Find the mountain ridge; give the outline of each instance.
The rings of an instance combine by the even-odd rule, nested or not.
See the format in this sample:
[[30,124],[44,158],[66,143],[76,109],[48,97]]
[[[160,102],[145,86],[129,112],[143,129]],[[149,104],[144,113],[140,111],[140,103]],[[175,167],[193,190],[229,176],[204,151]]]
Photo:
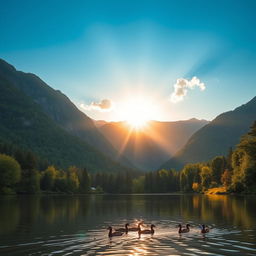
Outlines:
[[96,149],[111,158],[115,161],[119,161],[123,164],[129,167],[133,167],[131,163],[125,158],[118,158],[118,154],[113,147],[98,130],[94,124],[93,120],[86,115],[77,108],[66,95],[59,90],[56,90],[52,88],[36,75],[31,73],[25,73],[21,71],[17,71],[14,66],[1,59],[0,60],[0,74],[22,91],[24,93],[32,98],[35,102],[41,106],[43,111],[64,129],[71,134],[79,137]]
[[133,163],[137,167],[146,171],[153,170],[159,166],[160,164],[169,159],[170,155],[174,154],[187,140],[194,132],[209,122],[205,120],[189,119],[191,120],[171,121],[172,122],[164,121],[150,121],[141,129],[133,129],[126,121],[112,122],[105,122],[99,121],[97,125],[97,121],[95,121],[100,132],[107,138],[121,155],[123,155]]
[[256,120],[256,97],[253,97],[250,101],[237,107],[233,110],[224,112],[219,115],[208,124],[193,134],[184,147],[180,150],[170,159],[165,163],[159,167],[159,169],[164,168],[170,168],[181,169],[185,164],[189,163],[202,162],[207,161],[214,157],[218,155],[227,155],[229,148],[234,147],[239,141],[240,137],[248,131],[254,120]]

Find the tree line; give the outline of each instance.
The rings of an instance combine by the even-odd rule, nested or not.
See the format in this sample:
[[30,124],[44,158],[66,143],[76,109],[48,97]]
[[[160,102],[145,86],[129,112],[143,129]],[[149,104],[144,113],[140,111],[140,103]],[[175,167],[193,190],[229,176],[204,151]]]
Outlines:
[[225,187],[228,192],[245,193],[256,193],[256,120],[248,133],[242,136],[239,143],[234,150],[230,149],[227,156],[217,156],[211,161],[207,163],[189,164],[184,167],[180,174],[180,184],[181,190],[188,192],[203,192],[210,188]]
[[48,165],[47,161],[41,159],[31,152],[20,149],[11,144],[1,143],[0,146],[0,194],[12,194],[16,193],[21,194],[34,194],[43,191],[52,192],[75,193],[88,193],[90,190],[90,177],[86,169],[80,169],[74,166],[71,166],[65,170],[62,170],[52,165]]
[[225,187],[227,191],[241,193],[256,193],[256,120],[249,132],[242,137],[239,143],[234,150],[230,149],[227,156],[217,156],[210,161],[205,163],[200,163],[188,164],[180,171],[164,169],[145,173],[123,171],[109,173],[103,172],[92,173],[88,172],[86,168],[83,169],[72,166],[64,170],[49,164],[46,160],[39,159],[36,155],[31,152],[25,151],[5,143],[0,144],[0,193],[6,194],[15,193],[38,193],[42,191],[68,193],[88,193],[93,192],[104,193],[164,193],[181,191],[186,192],[204,192],[210,188]]
[[113,193],[131,193],[166,193],[182,191],[183,192],[196,192],[201,193],[206,191],[210,188],[224,187],[229,192],[242,193],[256,193],[256,120],[250,130],[250,131],[241,138],[239,143],[234,150],[230,149],[226,156],[216,156],[211,161],[204,163],[187,164],[181,171],[171,170],[166,170],[164,169],[146,173],[137,177],[132,178],[128,176],[121,178],[120,176],[111,174],[96,174],[93,179],[94,186],[101,188],[103,191]]

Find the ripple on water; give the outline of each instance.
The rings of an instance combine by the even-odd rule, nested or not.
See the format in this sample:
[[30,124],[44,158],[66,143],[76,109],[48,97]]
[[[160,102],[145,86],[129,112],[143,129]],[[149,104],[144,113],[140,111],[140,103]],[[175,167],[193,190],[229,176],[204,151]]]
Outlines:
[[[207,234],[201,234],[199,227],[196,223],[191,223],[191,232],[183,234],[178,234],[177,222],[163,221],[153,222],[156,226],[156,231],[154,235],[143,235],[139,238],[137,232],[130,232],[120,237],[114,237],[110,239],[107,237],[108,232],[106,229],[111,223],[104,223],[101,227],[88,230],[81,230],[76,234],[67,235],[62,232],[58,235],[50,236],[46,239],[41,237],[36,237],[34,242],[26,243],[18,243],[14,246],[2,246],[3,255],[7,255],[8,249],[15,247],[19,254],[26,252],[26,255],[116,255],[206,255],[228,255],[232,256],[239,255],[256,255],[256,246],[254,242],[246,241],[242,239],[245,232],[248,238],[252,231],[250,230],[241,232],[235,229],[220,228],[215,227]],[[126,220],[112,225],[116,227],[128,221]],[[150,222],[145,220],[145,223]]]

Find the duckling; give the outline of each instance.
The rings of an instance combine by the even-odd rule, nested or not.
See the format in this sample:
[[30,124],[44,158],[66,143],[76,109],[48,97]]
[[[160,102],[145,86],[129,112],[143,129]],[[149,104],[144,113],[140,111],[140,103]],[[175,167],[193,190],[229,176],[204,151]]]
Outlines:
[[205,228],[207,227],[203,224],[202,225],[201,233],[208,233],[209,232],[209,228]]
[[141,227],[141,223],[140,222],[138,226],[139,230],[138,231],[139,235],[142,234],[154,234],[154,229],[155,225],[153,224],[151,224],[151,229],[149,229],[141,230],[140,225]]
[[180,223],[178,226],[179,228],[178,233],[186,233],[190,231],[190,224],[187,224],[185,229],[182,229],[182,225]]
[[119,228],[115,229],[115,231],[124,232],[128,233],[129,229],[128,230],[129,223],[126,223],[125,226],[125,228]]
[[122,236],[123,234],[123,232],[118,231],[112,232],[112,228],[110,225],[108,228],[109,232],[108,236],[110,237],[117,236]]

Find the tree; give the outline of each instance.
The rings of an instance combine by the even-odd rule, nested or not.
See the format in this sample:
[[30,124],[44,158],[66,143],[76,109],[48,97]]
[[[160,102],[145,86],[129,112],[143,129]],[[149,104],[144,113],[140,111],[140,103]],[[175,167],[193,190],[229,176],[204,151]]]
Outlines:
[[256,121],[254,121],[253,125],[252,125],[248,134],[249,135],[255,137],[256,137]]
[[169,184],[169,174],[167,170],[163,169],[162,169],[158,171],[159,173],[159,192],[166,193],[164,192],[168,192]]
[[144,193],[144,186],[145,180],[145,176],[141,176],[137,178],[135,178],[133,179],[132,184],[132,192],[135,193]]
[[132,185],[133,183],[131,175],[129,172],[125,172],[124,175],[124,185],[123,192],[126,193],[131,193],[132,191]]
[[43,172],[41,182],[41,186],[42,190],[49,190],[49,191],[53,190],[55,184],[55,180],[57,173],[57,171],[54,166],[50,166]]
[[79,191],[82,193],[88,193],[90,190],[90,183],[91,183],[89,175],[85,167],[84,169],[79,171],[79,183],[80,183],[79,187]]
[[193,190],[192,186],[194,182],[198,182],[198,181],[200,178],[199,174],[201,169],[200,164],[186,164],[181,173],[180,179],[181,189],[182,190],[188,192]]
[[226,164],[226,168],[231,171],[232,169],[232,160],[233,150],[231,146],[228,153],[228,154],[226,158],[227,162]]
[[222,184],[226,187],[229,187],[231,185],[232,179],[232,172],[227,169],[226,169],[223,174],[222,173],[221,180]]
[[78,171],[77,167],[73,166],[72,166],[68,168],[67,173],[67,185],[70,192],[74,192],[78,191],[79,187],[79,184]]
[[167,181],[168,179],[168,185],[167,192],[176,192],[180,190],[180,172],[178,172],[173,169],[168,171],[168,176]]
[[31,170],[36,169],[37,163],[37,161],[35,155],[31,152],[27,152],[25,156],[25,160],[26,164],[24,167],[24,169]]
[[207,166],[203,166],[200,173],[201,180],[201,184],[203,189],[204,190],[209,188],[212,180],[212,173],[211,169]]
[[23,151],[19,149],[17,149],[14,154],[14,158],[19,162],[21,169],[25,169],[26,163],[25,155],[24,151]]
[[15,189],[15,185],[20,181],[21,175],[21,169],[19,164],[15,159],[10,156],[4,154],[0,154],[0,192],[2,193],[7,192],[11,192]]
[[146,193],[148,193],[152,192],[152,185],[153,187],[152,178],[152,172],[148,172],[150,173],[146,173],[145,176],[145,180],[144,189]]
[[226,165],[226,161],[224,156],[217,156],[211,161],[212,177],[212,181],[217,183],[218,185],[221,184],[221,176],[225,169]]
[[32,194],[37,193],[40,191],[40,175],[38,171],[34,169],[27,171],[29,172],[27,182],[27,192]]
[[232,156],[232,161],[233,173],[232,180],[231,189],[236,192],[248,191],[248,192],[252,191],[256,191],[256,123],[255,121],[249,133],[242,137],[234,152]]
[[34,170],[22,170],[21,173],[21,179],[19,184],[18,185],[18,193],[25,193],[32,194],[40,192],[40,175],[38,171],[33,169]]
[[67,173],[61,170],[57,171],[57,176],[55,178],[55,183],[54,190],[58,192],[66,192],[68,191],[67,178]]

